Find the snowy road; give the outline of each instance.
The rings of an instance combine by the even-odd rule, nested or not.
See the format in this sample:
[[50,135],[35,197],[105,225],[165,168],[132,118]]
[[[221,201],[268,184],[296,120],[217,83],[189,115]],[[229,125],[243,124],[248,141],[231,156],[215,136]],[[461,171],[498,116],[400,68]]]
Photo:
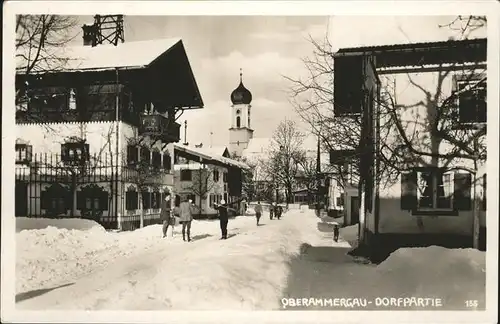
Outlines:
[[[263,218],[263,226],[256,226],[254,217],[239,217],[229,222],[229,240],[220,241],[218,222],[201,221],[193,223],[193,242],[186,243],[178,233],[175,238],[161,239],[159,226],[150,226],[133,232],[113,233],[102,231],[66,231],[58,229],[45,229],[18,233],[17,280],[18,291],[16,308],[23,310],[69,309],[74,310],[270,310],[283,309],[282,298],[363,298],[373,300],[378,297],[397,298],[403,297],[440,298],[443,306],[439,310],[461,310],[466,308],[464,300],[477,300],[478,310],[485,307],[485,253],[471,249],[447,249],[439,247],[399,249],[379,266],[359,263],[346,254],[351,246],[344,240],[353,241],[357,232],[355,227],[341,228],[341,241],[334,243],[329,225],[320,221],[312,212],[289,211],[281,221]],[[371,304],[366,307],[349,308],[333,305],[325,308],[340,310],[370,309],[387,310],[403,310],[397,307],[387,308]],[[300,305],[286,310],[325,309],[322,305]],[[26,239],[35,243],[23,249]]]
[[254,217],[240,217],[230,222],[229,235],[235,235],[227,240],[220,241],[216,222],[202,228],[208,233],[199,233],[200,228],[193,224],[193,237],[199,235],[200,239],[185,244],[179,235],[173,238],[163,239],[159,238],[144,251],[131,257],[123,257],[109,263],[105,268],[69,282],[64,286],[37,296],[37,291],[31,292],[33,298],[27,298],[17,304],[18,309],[54,309],[109,310],[125,309],[130,310],[207,309],[214,309],[214,305],[219,305],[219,309],[279,309],[279,297],[286,284],[288,254],[301,245],[297,222],[305,214],[290,212],[281,220],[264,220],[265,224],[257,228]]

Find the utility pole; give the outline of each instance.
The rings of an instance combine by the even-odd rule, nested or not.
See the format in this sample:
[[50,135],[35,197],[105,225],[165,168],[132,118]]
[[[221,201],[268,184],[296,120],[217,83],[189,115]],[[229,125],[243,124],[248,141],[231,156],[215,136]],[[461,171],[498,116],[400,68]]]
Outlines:
[[317,136],[317,147],[316,168],[316,196],[315,194],[316,212],[319,217],[320,216],[321,208],[320,204],[321,188],[322,188],[321,183],[321,155],[320,148],[321,144],[320,139],[320,134],[321,130],[319,130]]

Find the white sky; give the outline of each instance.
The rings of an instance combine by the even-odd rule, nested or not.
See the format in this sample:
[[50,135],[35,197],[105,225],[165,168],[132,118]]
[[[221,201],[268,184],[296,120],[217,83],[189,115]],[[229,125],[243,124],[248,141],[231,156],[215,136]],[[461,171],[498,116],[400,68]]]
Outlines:
[[[205,109],[187,112],[182,116],[180,122],[188,121],[188,142],[195,144],[202,142],[206,145],[222,146],[227,145],[228,141],[231,112],[230,94],[239,83],[239,69],[243,68],[243,82],[253,95],[252,125],[255,130],[254,137],[270,137],[278,123],[286,116],[291,119],[298,120],[293,108],[289,103],[287,93],[290,83],[281,76],[298,77],[305,72],[300,59],[312,54],[312,46],[307,39],[308,34],[318,40],[324,39],[327,33],[334,50],[345,47],[445,40],[458,35],[458,31],[445,27],[438,27],[452,21],[455,16],[330,16],[293,17],[277,16],[151,16],[146,18],[138,16],[125,16],[125,41],[175,37],[182,38],[192,67],[205,104]],[[91,22],[93,17],[81,17],[82,24]],[[81,37],[77,37],[74,42],[81,42]]]

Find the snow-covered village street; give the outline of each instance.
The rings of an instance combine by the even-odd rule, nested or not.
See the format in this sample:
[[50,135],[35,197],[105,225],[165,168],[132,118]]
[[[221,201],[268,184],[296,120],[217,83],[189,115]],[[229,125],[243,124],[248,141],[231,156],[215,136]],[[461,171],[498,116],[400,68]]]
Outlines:
[[[399,250],[378,266],[356,261],[345,253],[351,248],[347,241],[355,240],[356,226],[342,228],[340,242],[334,243],[327,225],[310,210],[291,210],[280,220],[270,220],[265,217],[262,226],[256,227],[254,216],[241,216],[229,221],[229,240],[219,241],[217,221],[195,221],[192,228],[193,242],[183,242],[176,227],[173,238],[162,239],[159,224],[131,232],[108,232],[90,221],[52,220],[52,224],[61,227],[80,226],[81,230],[71,230],[53,227],[18,231],[22,228],[42,227],[43,221],[18,219],[16,268],[17,308],[23,310],[61,309],[84,310],[248,310],[307,309],[327,308],[341,310],[362,309],[337,300],[329,305],[306,301],[304,306],[295,306],[287,300],[302,298],[328,299],[357,298],[375,301],[376,297],[404,297],[441,298],[442,306],[435,309],[465,309],[464,300],[478,300],[480,305],[485,305],[485,253],[475,250],[450,250],[439,247]],[[374,302],[363,309],[397,309],[397,307],[376,307]]]

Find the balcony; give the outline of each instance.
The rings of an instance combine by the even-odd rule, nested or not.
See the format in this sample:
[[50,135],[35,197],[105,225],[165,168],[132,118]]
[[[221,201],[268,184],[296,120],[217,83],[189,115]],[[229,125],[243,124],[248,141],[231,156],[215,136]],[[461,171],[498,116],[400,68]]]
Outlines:
[[139,135],[144,136],[148,136],[166,143],[176,142],[180,142],[180,129],[181,125],[173,120],[158,114],[152,115],[141,115],[140,118]]

